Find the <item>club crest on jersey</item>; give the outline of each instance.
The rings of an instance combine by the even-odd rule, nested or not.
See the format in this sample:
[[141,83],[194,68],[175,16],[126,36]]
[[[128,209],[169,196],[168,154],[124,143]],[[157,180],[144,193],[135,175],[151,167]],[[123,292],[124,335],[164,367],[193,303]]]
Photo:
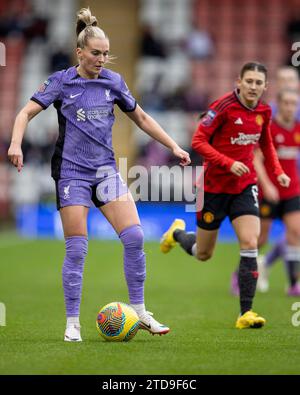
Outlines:
[[70,199],[70,185],[69,185],[65,187],[64,188],[64,199],[66,200]]
[[300,142],[300,133],[295,133],[294,136],[294,140],[298,145]]
[[202,120],[201,124],[202,123],[205,126],[210,126],[214,119],[217,113],[215,111],[211,110],[209,110]]
[[111,91],[110,89],[105,89],[106,102],[107,101],[111,101],[112,100],[110,95]]
[[257,115],[256,118],[256,123],[258,126],[262,126],[264,122],[264,120],[262,116],[263,115]]

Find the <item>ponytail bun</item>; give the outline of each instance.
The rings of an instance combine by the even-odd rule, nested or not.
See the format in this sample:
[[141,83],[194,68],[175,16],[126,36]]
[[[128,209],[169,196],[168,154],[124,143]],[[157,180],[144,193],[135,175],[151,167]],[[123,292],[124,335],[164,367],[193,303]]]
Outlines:
[[77,34],[77,47],[82,49],[86,46],[89,39],[94,38],[106,39],[107,37],[103,30],[98,27],[98,23],[97,18],[93,16],[89,8],[82,8],[77,14],[76,32]]
[[77,37],[86,27],[91,26],[97,26],[98,24],[97,18],[91,14],[91,12],[89,8],[82,8],[77,14],[77,20],[76,29]]

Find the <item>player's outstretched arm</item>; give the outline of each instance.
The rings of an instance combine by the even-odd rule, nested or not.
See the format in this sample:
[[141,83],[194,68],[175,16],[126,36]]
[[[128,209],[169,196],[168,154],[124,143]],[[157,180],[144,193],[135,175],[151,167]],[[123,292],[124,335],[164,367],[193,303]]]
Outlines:
[[18,114],[15,120],[12,135],[11,143],[8,152],[8,157],[11,163],[17,168],[18,172],[20,172],[23,166],[23,155],[22,151],[21,146],[26,128],[30,120],[34,118],[37,114],[43,110],[43,109],[40,105],[33,101],[29,101],[25,106]]
[[127,113],[128,117],[140,128],[151,137],[159,142],[171,150],[176,157],[180,158],[180,164],[184,166],[190,164],[191,160],[190,159],[189,153],[180,148],[178,145],[163,129],[150,115],[143,111],[141,107],[137,105],[136,109],[132,112]]

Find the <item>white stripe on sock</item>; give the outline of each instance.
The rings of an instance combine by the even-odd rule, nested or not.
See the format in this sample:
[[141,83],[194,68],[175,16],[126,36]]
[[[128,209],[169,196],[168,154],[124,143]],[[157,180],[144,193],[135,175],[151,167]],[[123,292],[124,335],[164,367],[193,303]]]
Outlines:
[[286,248],[285,259],[288,261],[300,261],[300,248],[295,246],[287,246]]
[[240,256],[242,257],[257,258],[258,254],[258,249],[254,249],[252,250],[240,250]]
[[195,243],[192,247],[192,251],[191,249],[192,253],[192,254],[195,258],[197,255],[197,244]]

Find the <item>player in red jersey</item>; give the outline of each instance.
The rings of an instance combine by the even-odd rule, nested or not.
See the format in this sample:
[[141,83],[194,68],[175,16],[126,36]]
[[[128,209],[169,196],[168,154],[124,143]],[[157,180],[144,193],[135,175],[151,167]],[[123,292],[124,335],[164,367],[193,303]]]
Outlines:
[[161,251],[167,253],[178,243],[186,252],[200,260],[205,261],[211,258],[215,247],[219,228],[225,217],[229,216],[239,241],[240,249],[239,283],[240,289],[240,315],[236,322],[236,327],[241,329],[262,327],[265,323],[265,319],[251,310],[256,288],[257,276],[257,250],[260,227],[257,181],[253,163],[254,149],[258,142],[267,160],[267,164],[280,185],[286,188],[291,180],[282,170],[273,145],[270,130],[271,108],[259,100],[267,87],[267,71],[264,65],[257,63],[247,63],[242,67],[235,91],[224,96],[212,104],[205,116],[201,121],[192,139],[192,148],[205,159],[204,188],[204,205],[202,210],[197,213],[197,233],[185,232],[185,223],[181,220],[175,220],[161,240]]
[[[300,181],[297,166],[297,159],[299,154],[300,142],[300,123],[296,121],[297,111],[299,103],[299,95],[297,91],[290,90],[286,90],[279,92],[277,101],[278,107],[278,112],[271,126],[271,131],[274,144],[282,167],[285,172],[290,178],[291,182],[288,188],[284,188],[276,185],[276,180],[271,172],[264,165],[264,159],[261,152],[257,151],[255,157],[255,165],[258,176],[262,198],[260,206],[261,224],[261,232],[259,240],[259,247],[262,247],[267,242],[271,225],[274,218],[281,218],[285,225],[286,231],[284,240],[280,240],[276,249],[282,249],[281,253],[284,259],[287,271],[289,283],[288,296],[300,296],[300,286],[297,282],[300,259]],[[260,275],[257,286],[260,291],[266,292],[269,286],[268,282],[269,270],[274,261],[273,256],[275,251],[273,251],[265,257],[261,257],[259,267]]]

